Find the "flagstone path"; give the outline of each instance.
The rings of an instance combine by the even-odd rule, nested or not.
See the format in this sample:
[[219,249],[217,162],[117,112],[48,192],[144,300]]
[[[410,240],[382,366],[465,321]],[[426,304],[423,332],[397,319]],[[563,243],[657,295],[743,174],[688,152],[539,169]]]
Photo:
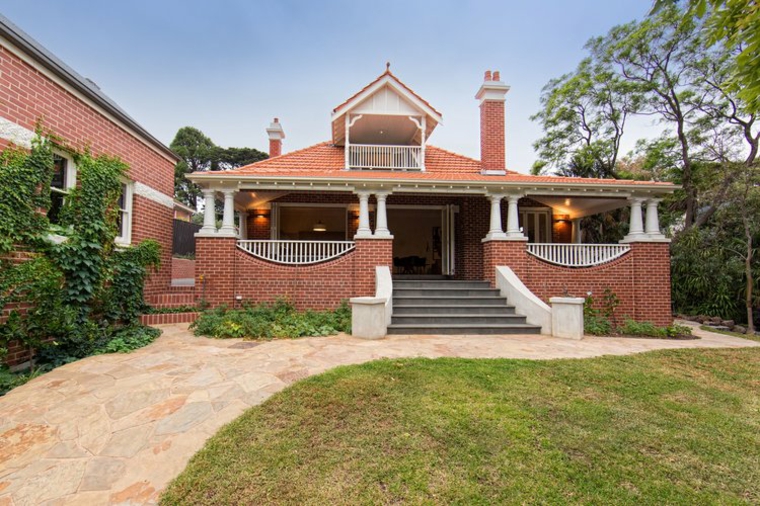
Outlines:
[[185,324],[161,326],[164,333],[154,344],[130,354],[98,355],[64,366],[31,381],[0,398],[0,505],[129,504],[153,504],[171,479],[180,473],[188,461],[219,428],[295,381],[340,365],[355,364],[381,358],[418,357],[519,358],[529,359],[582,358],[610,354],[617,355],[669,348],[700,348],[760,346],[757,342],[696,330],[701,339],[684,341],[612,338],[587,338],[579,342],[542,336],[393,336],[373,342],[343,336],[274,341],[261,344],[236,340],[215,340],[191,336]]

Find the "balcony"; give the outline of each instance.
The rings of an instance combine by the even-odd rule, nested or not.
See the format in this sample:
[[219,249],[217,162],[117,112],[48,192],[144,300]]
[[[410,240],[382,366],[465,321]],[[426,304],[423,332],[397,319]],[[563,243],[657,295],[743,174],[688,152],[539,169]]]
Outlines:
[[359,170],[370,170],[374,169],[387,170],[399,170],[424,171],[424,146],[392,145],[349,144],[345,163],[348,169]]

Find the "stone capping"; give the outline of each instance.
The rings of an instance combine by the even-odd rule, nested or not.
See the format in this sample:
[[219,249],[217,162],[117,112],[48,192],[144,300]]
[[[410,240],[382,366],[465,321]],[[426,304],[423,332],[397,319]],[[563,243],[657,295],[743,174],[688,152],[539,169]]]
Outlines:
[[585,299],[580,297],[553,297],[549,299],[552,307],[552,335],[556,337],[580,340],[584,335],[584,319],[583,308]]
[[393,286],[392,275],[389,266],[375,266],[375,278],[376,286],[375,297],[385,299],[385,307],[386,325],[390,325],[393,311],[393,300],[392,296],[393,292]]
[[493,241],[500,242],[527,242],[529,238],[525,236],[519,237],[505,236],[507,237],[487,237],[482,239],[481,242],[484,243]]
[[508,266],[496,266],[496,288],[499,289],[502,296],[507,298],[510,304],[514,305],[517,313],[526,316],[526,322],[532,325],[536,325],[541,327],[541,333],[545,335],[552,335],[552,309],[533,293]]
[[355,235],[354,234],[353,241],[366,239],[367,240],[391,240],[395,239],[393,235],[383,235],[379,236],[375,235],[357,235],[359,234]]
[[386,310],[385,311],[386,299],[381,297],[355,297],[350,299],[352,311],[352,323],[351,332],[354,337],[365,339],[380,339],[385,337],[387,333]]
[[625,238],[619,241],[620,244],[647,243],[670,243],[673,241],[669,238],[665,237],[648,237],[641,237],[633,238],[629,239]]

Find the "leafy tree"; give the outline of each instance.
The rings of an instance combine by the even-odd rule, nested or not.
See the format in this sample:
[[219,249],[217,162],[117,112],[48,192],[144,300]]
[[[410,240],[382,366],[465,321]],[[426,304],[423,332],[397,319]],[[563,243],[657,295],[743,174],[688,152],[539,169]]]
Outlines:
[[[748,112],[760,113],[760,60],[757,56],[760,52],[760,7],[755,0],[687,0],[688,8],[685,13],[686,18],[694,17],[706,20],[706,32],[711,43],[723,43],[728,47],[738,50],[738,54],[732,65],[730,78],[727,83],[744,103]],[[677,0],[656,0],[653,13],[678,3]]]
[[218,168],[222,170],[229,170],[251,164],[268,158],[268,154],[253,148],[239,148],[232,147],[228,148],[217,148],[216,158],[215,158]]
[[182,158],[175,166],[175,198],[180,201],[192,207],[196,207],[198,199],[201,194],[199,187],[187,179],[187,174],[198,171],[219,170],[229,170],[268,158],[267,154],[253,148],[223,148],[218,146],[200,130],[187,126],[179,129],[170,146],[173,151]]
[[192,207],[197,206],[197,200],[201,193],[199,187],[187,179],[187,174],[198,171],[215,170],[214,161],[217,147],[202,131],[190,126],[179,129],[169,147],[182,159],[175,165],[175,197],[180,201]]
[[533,165],[533,171],[536,175],[547,169],[554,169],[563,175],[570,176],[606,178],[615,176],[616,165],[626,120],[635,108],[638,98],[626,81],[615,74],[601,58],[596,45],[586,45],[593,55],[582,61],[574,72],[550,81],[543,89],[541,98],[542,110],[530,119],[541,122],[545,135],[534,144],[540,159]]

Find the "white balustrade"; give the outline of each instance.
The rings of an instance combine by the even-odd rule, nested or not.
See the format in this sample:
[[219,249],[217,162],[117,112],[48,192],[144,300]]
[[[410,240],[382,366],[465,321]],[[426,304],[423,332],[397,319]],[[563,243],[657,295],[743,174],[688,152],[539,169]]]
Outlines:
[[253,256],[264,260],[287,265],[305,265],[319,263],[336,258],[347,253],[355,248],[355,243],[351,241],[309,241],[287,240],[238,240],[237,247]]
[[568,267],[589,267],[604,264],[621,257],[630,250],[630,246],[626,244],[566,244],[544,243],[531,243],[527,245],[528,253],[542,260],[552,264]]
[[419,170],[424,169],[423,151],[422,146],[379,145],[349,144],[349,150],[348,163],[350,169],[388,169],[411,170]]

